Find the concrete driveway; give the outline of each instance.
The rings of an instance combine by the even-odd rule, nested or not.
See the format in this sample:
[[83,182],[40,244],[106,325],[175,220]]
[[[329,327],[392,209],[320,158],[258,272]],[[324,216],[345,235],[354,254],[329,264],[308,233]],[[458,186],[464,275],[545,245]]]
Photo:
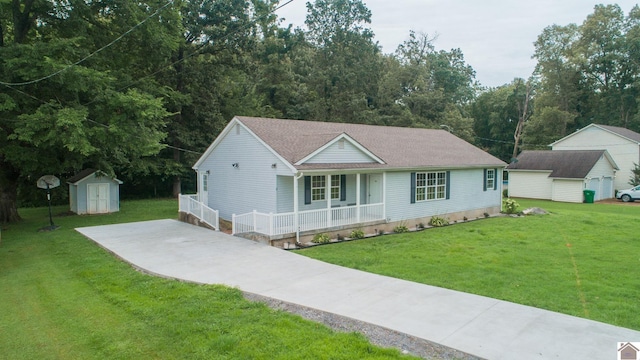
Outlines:
[[487,359],[616,359],[618,342],[640,341],[640,332],[606,324],[475,295],[454,291],[373,274],[329,264],[252,241],[201,228],[174,220],[159,220],[144,222],[81,228],[76,230],[136,267],[161,276],[208,284],[223,284],[260,295],[344,316],[385,327]]

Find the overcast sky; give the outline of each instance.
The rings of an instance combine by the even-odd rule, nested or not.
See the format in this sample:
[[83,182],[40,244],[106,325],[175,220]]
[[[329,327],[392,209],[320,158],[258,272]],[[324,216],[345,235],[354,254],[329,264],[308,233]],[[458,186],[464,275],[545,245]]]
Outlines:
[[[500,0],[363,0],[372,13],[372,20],[370,27],[375,34],[375,39],[386,53],[393,53],[397,46],[408,39],[409,31],[412,30],[438,36],[434,44],[437,50],[449,50],[453,48],[460,48],[464,54],[466,63],[472,66],[476,72],[476,79],[484,86],[499,86],[510,82],[516,77],[529,78],[536,63],[531,57],[534,51],[533,43],[545,27],[555,24],[564,25],[571,23],[581,24],[593,10],[595,4],[619,4],[626,16],[637,2],[625,0],[614,1],[566,0],[538,0],[534,1]],[[306,0],[295,0],[278,11],[278,15],[285,18],[281,26],[292,24],[296,27],[303,27],[306,16]],[[280,0],[283,5],[287,0]]]

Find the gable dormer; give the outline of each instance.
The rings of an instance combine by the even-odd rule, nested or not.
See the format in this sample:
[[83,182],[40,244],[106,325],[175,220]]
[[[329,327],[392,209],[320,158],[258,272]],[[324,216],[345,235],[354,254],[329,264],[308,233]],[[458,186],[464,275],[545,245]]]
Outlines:
[[384,161],[371,152],[345,133],[342,133],[327,143],[299,161],[294,165],[311,164],[326,164],[349,163],[367,163],[384,164]]

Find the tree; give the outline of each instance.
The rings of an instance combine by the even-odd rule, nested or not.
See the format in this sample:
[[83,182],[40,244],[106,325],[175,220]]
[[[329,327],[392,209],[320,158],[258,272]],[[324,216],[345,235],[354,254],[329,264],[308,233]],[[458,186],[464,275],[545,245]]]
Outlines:
[[530,80],[524,83],[522,79],[516,79],[514,86],[514,90],[513,97],[516,103],[518,120],[517,120],[513,136],[514,140],[514,145],[511,159],[516,159],[519,151],[521,138],[527,123],[532,113],[532,104],[533,90],[532,81]]
[[[460,119],[465,118],[463,108],[476,95],[473,86],[475,73],[471,67],[465,64],[463,56],[459,49],[453,49],[449,51],[436,51],[433,42],[435,38],[422,33],[416,33],[411,31],[407,40],[397,48],[393,61],[387,61],[387,70],[380,88],[383,95],[379,96],[380,112],[394,114],[397,118],[392,117],[385,123],[403,126],[439,127],[444,124],[462,132]],[[466,132],[472,130],[467,127]]]
[[513,158],[515,144],[514,137],[518,125],[524,113],[525,122],[530,114],[532,104],[527,104],[525,112],[524,106],[527,92],[525,82],[521,79],[515,79],[512,83],[488,90],[480,94],[470,107],[470,114],[474,121],[474,131],[477,137],[475,144],[505,161],[510,162]]
[[640,165],[636,163],[634,163],[634,169],[632,169],[632,175],[630,178],[629,183],[631,186],[635,186],[640,185]]
[[378,46],[373,43],[373,33],[364,25],[370,23],[371,13],[361,0],[316,0],[314,4],[307,3],[308,14],[305,23],[308,28],[307,37],[314,48],[308,74],[303,81],[315,96],[310,105],[311,117],[315,120],[323,121],[368,123],[376,113],[373,109],[375,107],[378,79],[380,72],[381,58]]
[[[2,28],[15,30],[12,36],[3,31],[4,38],[0,50],[0,75],[5,91],[0,94],[0,222],[11,222],[19,220],[17,209],[17,192],[20,187],[33,186],[38,177],[45,174],[69,175],[85,167],[94,167],[112,174],[117,170],[145,168],[148,157],[161,150],[167,113],[161,100],[147,92],[148,81],[143,81],[134,86],[123,86],[149,68],[163,66],[161,56],[149,56],[126,67],[131,61],[131,53],[114,51],[121,43],[116,42],[109,46],[107,40],[136,26],[138,30],[125,39],[135,52],[162,54],[175,43],[164,35],[174,32],[175,12],[166,4],[119,2],[109,4],[97,3],[88,4],[82,3],[65,4],[27,0],[1,4],[2,11],[20,15],[22,19],[3,19]],[[165,21],[144,21],[161,12]],[[101,53],[90,53],[102,47]]]

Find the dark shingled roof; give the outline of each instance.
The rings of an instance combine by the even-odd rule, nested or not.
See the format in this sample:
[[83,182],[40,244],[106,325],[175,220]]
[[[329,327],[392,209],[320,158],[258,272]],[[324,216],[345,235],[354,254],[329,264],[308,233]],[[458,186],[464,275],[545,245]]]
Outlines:
[[94,173],[96,170],[91,168],[87,168],[79,172],[73,176],[68,179],[67,182],[68,183],[72,184],[77,182]]
[[99,177],[104,175],[105,176],[110,179],[119,183],[121,184],[123,183],[119,179],[108,176],[99,170],[88,168],[86,169],[82,170],[68,179],[67,182],[69,184],[74,184],[97,172],[100,172],[95,176]]
[[635,132],[631,130],[621,127],[612,126],[606,125],[596,125],[598,126],[605,129],[632,140],[633,141],[640,143],[640,133]]
[[375,163],[355,164],[302,164],[295,167],[299,169],[347,168],[408,168],[439,167],[504,166],[504,162],[484,151],[444,130],[436,129],[407,128],[342,123],[317,122],[313,121],[244,117],[239,116],[235,118],[246,126],[282,157],[292,164],[306,157],[343,133],[347,135],[380,159],[384,161],[384,164]]
[[517,158],[517,162],[511,163],[506,170],[543,170],[552,171],[549,177],[562,178],[572,178],[581,179],[585,178],[598,161],[604,154],[606,150],[542,150],[538,151],[523,151]]

